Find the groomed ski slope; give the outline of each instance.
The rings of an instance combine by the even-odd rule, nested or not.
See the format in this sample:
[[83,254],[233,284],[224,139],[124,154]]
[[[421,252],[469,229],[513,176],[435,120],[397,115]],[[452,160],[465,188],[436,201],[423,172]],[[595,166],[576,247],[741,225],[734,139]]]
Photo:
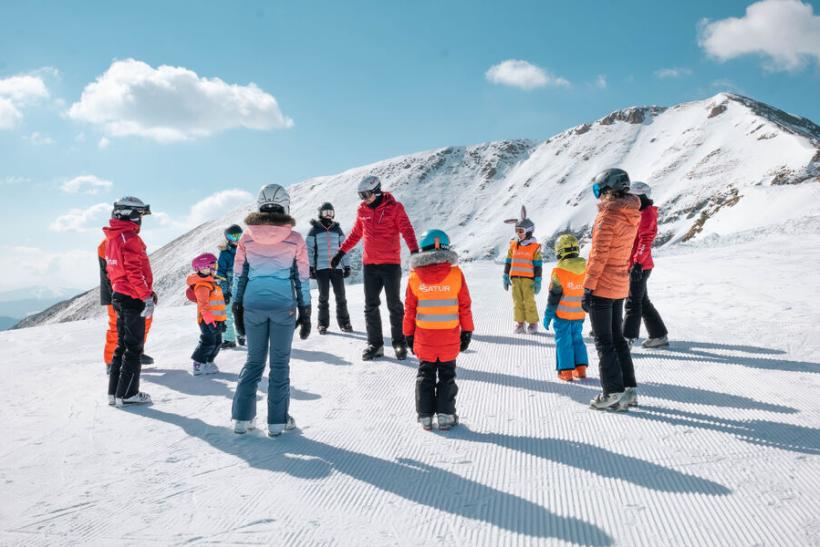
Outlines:
[[193,307],[159,308],[147,348],[158,364],[145,370],[143,388],[154,397],[155,406],[118,410],[107,406],[101,351],[103,322],[92,320],[0,333],[0,387],[4,396],[0,456],[0,545],[94,544],[451,545],[617,544],[622,545],[820,545],[820,293],[816,273],[820,264],[820,236],[803,235],[686,249],[659,258],[649,288],[675,339],[669,351],[634,351],[641,407],[626,414],[593,412],[586,405],[598,388],[596,358],[590,341],[593,377],[581,383],[559,383],[554,377],[553,335],[512,336],[510,296],[501,289],[499,266],[484,262],[465,266],[473,295],[477,330],[471,349],[460,358],[458,409],[464,424],[447,433],[425,432],[416,425],[413,403],[415,361],[362,363],[358,357],[363,344],[362,286],[348,287],[356,334],[319,336],[295,343],[292,365],[292,412],[301,429],[272,440],[259,433],[237,437],[230,428],[230,402],[245,353],[230,350],[219,357],[222,375],[191,377],[188,358],[196,339]]

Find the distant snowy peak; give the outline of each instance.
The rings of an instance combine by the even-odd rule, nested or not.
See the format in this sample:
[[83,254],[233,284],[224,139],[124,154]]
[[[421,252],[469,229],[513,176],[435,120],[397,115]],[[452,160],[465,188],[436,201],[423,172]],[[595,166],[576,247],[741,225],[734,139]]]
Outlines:
[[[634,180],[644,180],[654,187],[652,196],[659,209],[658,246],[736,238],[738,234],[764,235],[787,227],[791,233],[816,228],[820,214],[820,129],[808,119],[793,116],[763,103],[733,93],[721,93],[711,98],[670,107],[645,106],[620,109],[595,121],[571,128],[544,141],[508,140],[469,146],[452,146],[402,156],[351,169],[335,175],[315,177],[290,186],[291,213],[297,220],[296,230],[305,231],[323,201],[334,203],[337,219],[347,232],[352,227],[359,202],[355,187],[365,174],[380,176],[384,189],[395,194],[405,207],[418,234],[433,227],[447,231],[462,260],[494,259],[503,253],[513,233],[503,219],[514,217],[525,204],[549,259],[554,240],[563,232],[572,231],[587,244],[598,205],[590,190],[590,180],[603,169],[616,166],[626,169]],[[214,251],[226,226],[243,221],[252,203],[177,238],[152,255],[155,282],[162,304],[184,304],[185,277],[190,258],[206,250]],[[28,319],[26,325],[77,319],[101,313],[96,290]],[[353,263],[358,265],[360,247],[354,251]]]

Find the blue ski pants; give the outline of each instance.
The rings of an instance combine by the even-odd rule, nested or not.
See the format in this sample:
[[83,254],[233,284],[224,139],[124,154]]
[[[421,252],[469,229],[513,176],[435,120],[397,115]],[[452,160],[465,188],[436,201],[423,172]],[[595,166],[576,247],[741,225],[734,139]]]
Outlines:
[[588,365],[589,361],[585,344],[583,338],[582,331],[584,320],[567,320],[556,317],[553,322],[555,333],[555,338],[557,362],[557,370],[572,370],[578,365]]

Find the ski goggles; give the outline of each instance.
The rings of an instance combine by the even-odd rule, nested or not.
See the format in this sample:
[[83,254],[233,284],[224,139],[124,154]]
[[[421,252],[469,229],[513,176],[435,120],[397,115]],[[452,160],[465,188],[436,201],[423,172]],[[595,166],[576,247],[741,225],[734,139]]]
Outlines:
[[232,234],[226,234],[226,239],[227,239],[232,242],[238,242],[241,237],[241,233],[237,234],[236,234],[230,233]]
[[515,231],[518,234],[525,234],[527,233],[526,229],[522,228],[516,228]]
[[329,209],[321,211],[321,217],[323,218],[327,218],[331,219],[335,217],[335,211],[331,209]]
[[368,199],[376,193],[374,192],[369,190],[367,191],[358,192],[358,194],[361,200],[366,200]]
[[602,189],[600,184],[598,183],[594,183],[592,187],[592,190],[594,195],[596,199],[600,198]]

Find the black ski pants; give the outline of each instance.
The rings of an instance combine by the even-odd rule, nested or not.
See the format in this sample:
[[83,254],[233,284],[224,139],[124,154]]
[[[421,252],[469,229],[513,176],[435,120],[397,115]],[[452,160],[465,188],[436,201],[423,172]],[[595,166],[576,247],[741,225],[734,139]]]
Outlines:
[[120,398],[127,398],[137,394],[139,389],[141,366],[141,358],[145,335],[145,319],[140,315],[146,306],[143,301],[114,291],[112,298],[112,304],[117,314],[117,325],[118,343],[114,352],[110,368],[108,394]]
[[191,357],[193,361],[200,363],[213,363],[221,348],[223,323],[217,323],[216,326],[211,326],[204,322],[199,323],[200,333],[200,338],[197,346]]
[[668,332],[661,317],[649,298],[647,285],[652,269],[642,271],[641,280],[630,280],[629,296],[626,301],[623,334],[626,339],[639,338],[641,320],[643,319],[649,338],[658,338],[666,336]]
[[599,359],[599,375],[601,380],[603,394],[623,392],[625,387],[636,387],[634,368],[629,346],[622,333],[623,327],[622,323],[623,299],[610,299],[593,296],[590,298],[589,313],[590,319],[594,333],[595,344]]
[[401,288],[401,266],[397,264],[366,264],[363,268],[365,299],[365,315],[368,343],[377,347],[383,346],[382,322],[379,308],[381,303],[380,296],[383,288],[385,292],[390,316],[392,343],[396,344],[405,342],[402,328],[404,309],[400,294]]
[[415,394],[416,398],[416,409],[419,417],[431,416],[435,414],[456,414],[455,401],[458,390],[456,383],[456,361],[442,362],[438,361],[434,362],[420,361],[418,369]]
[[329,297],[330,287],[332,286],[335,297],[336,307],[336,318],[339,328],[351,323],[347,306],[343,273],[342,269],[326,269],[316,270],[316,279],[319,291],[318,318],[318,325],[321,327],[328,327],[330,319],[329,306]]

